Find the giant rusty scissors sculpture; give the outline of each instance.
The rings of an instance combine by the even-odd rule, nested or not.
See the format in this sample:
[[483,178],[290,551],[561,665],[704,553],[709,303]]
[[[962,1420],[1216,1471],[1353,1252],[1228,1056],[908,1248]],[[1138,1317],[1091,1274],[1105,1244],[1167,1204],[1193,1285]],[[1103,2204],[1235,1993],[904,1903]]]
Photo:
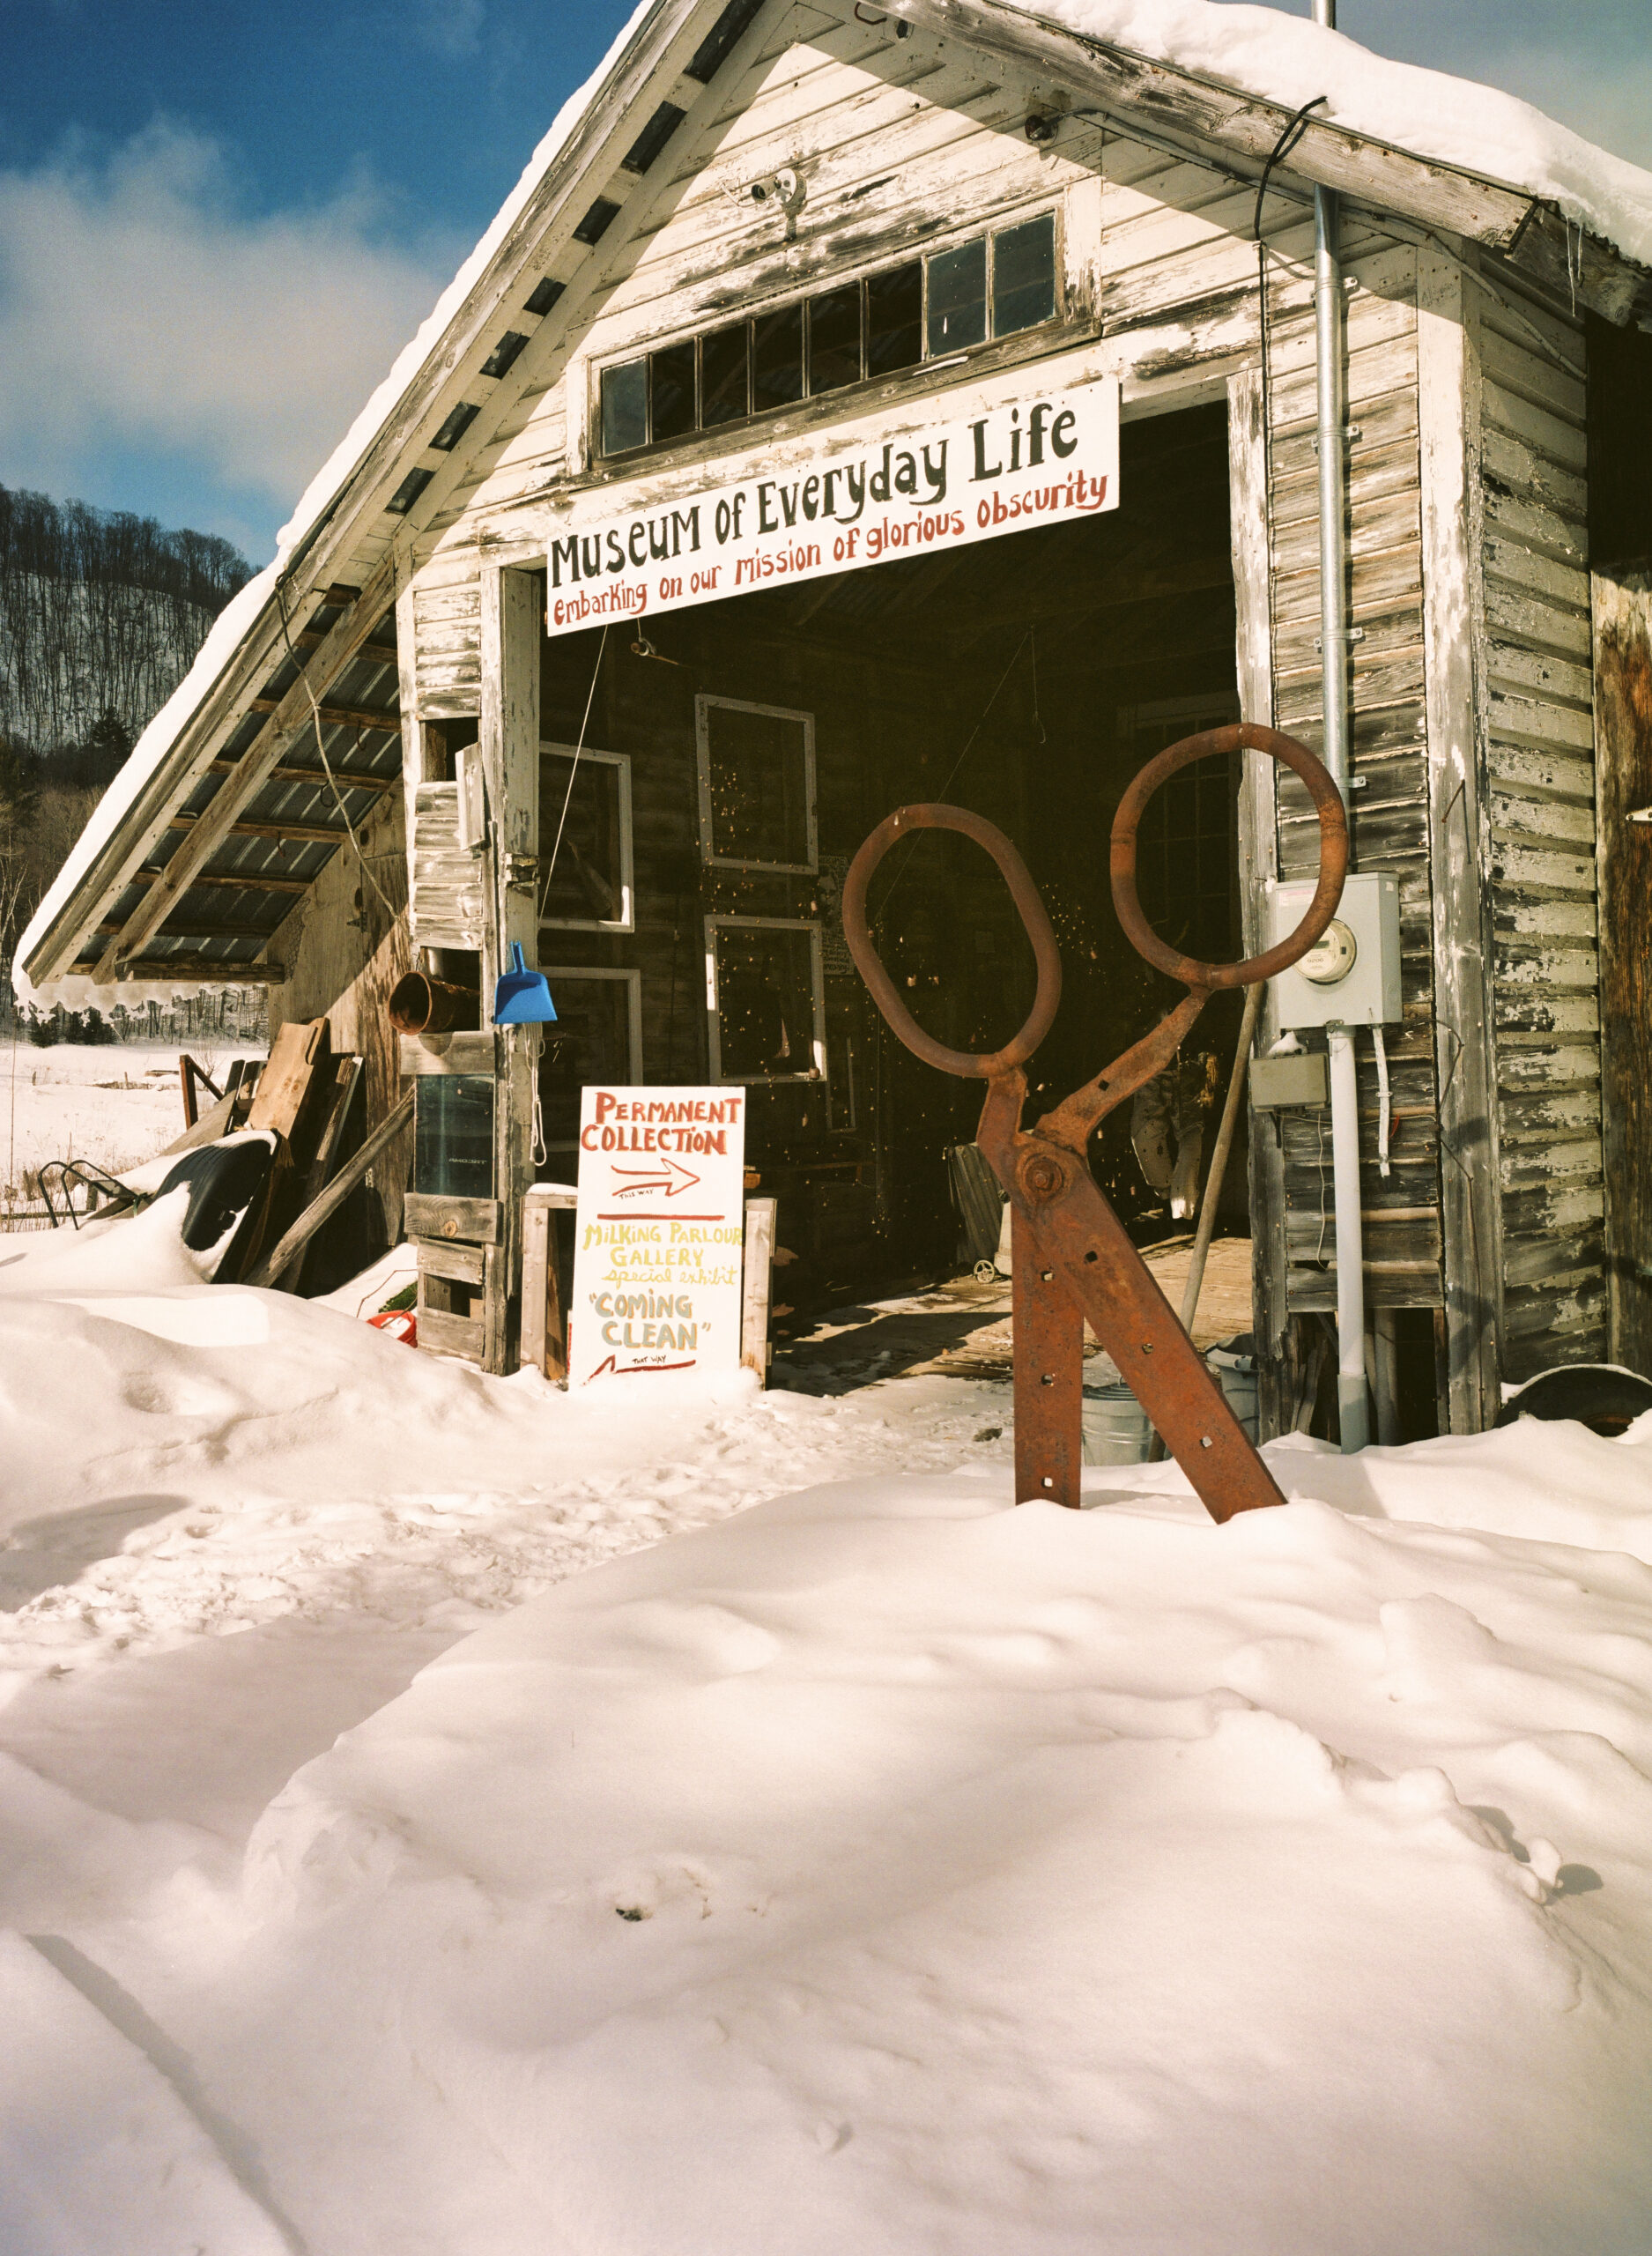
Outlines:
[[[1330,924],[1341,897],[1349,848],[1340,792],[1321,762],[1293,738],[1250,723],[1189,737],[1150,761],[1126,792],[1112,827],[1109,871],[1116,915],[1138,954],[1189,991],[1159,1027],[1026,1131],[1019,1125],[1027,1086],[1022,1068],[1051,1028],[1061,996],[1061,962],[1050,921],[1026,865],[1001,830],[972,812],[938,803],[906,805],[886,818],[861,846],[844,882],[844,933],[858,970],[892,1030],[921,1059],[954,1075],[989,1082],[977,1139],[1012,1205],[1016,1498],[1080,1504],[1084,1327],[1086,1319],[1215,1520],[1285,1500],[1091,1173],[1086,1142],[1100,1123],[1169,1062],[1214,991],[1250,985],[1274,976],[1305,955]],[[1320,877],[1308,915],[1288,939],[1254,960],[1211,966],[1180,954],[1152,932],[1140,909],[1136,884],[1136,842],[1142,812],[1156,790],[1182,767],[1245,746],[1291,768],[1308,789],[1320,821]],[[1028,1019],[1009,1043],[990,1055],[952,1050],[924,1034],[901,1000],[871,941],[866,914],[868,881],[897,840],[922,828],[955,830],[982,846],[1003,873],[1035,953],[1038,987]]]

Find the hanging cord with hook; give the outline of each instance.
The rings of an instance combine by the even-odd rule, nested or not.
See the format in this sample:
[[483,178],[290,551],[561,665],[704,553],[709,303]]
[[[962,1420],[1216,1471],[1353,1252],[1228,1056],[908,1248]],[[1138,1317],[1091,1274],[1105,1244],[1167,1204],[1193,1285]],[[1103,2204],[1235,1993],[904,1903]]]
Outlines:
[[543,919],[567,822],[573,792],[601,671],[609,627],[604,624],[578,739],[575,748],[549,865],[546,871],[538,906],[538,916]]
[[541,1099],[541,1075],[543,1061],[543,1025],[535,1024],[530,1027],[530,1059],[532,1092],[532,1110],[530,1140],[531,1162],[536,1169],[545,1164],[548,1158]]
[[278,579],[276,589],[284,642],[290,660],[297,669],[311,709],[318,753],[324,773],[358,863],[393,924],[399,912],[382,887],[362,848],[327,754],[318,701],[307,671],[300,666],[291,639],[284,580]]

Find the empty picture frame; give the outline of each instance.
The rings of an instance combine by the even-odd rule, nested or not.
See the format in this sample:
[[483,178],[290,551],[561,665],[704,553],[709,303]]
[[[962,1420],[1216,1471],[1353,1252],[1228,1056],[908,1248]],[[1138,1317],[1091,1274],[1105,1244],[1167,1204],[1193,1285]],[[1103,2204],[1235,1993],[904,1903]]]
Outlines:
[[574,746],[543,741],[540,747],[540,928],[628,933],[635,929],[631,765],[628,755],[583,747],[576,758]]
[[706,917],[707,996],[710,1078],[714,1083],[779,1082],[824,1079],[826,1072],[825,997],[820,925],[811,921],[728,915]]
[[586,1086],[638,1086],[642,1080],[641,976],[638,969],[541,963],[559,1014],[554,1032],[562,1039],[544,1044],[540,1070],[540,1096],[547,1152],[571,1152],[577,1149],[582,1091]]
[[818,868],[814,719],[811,713],[703,694],[695,699],[701,851],[707,867],[813,875]]

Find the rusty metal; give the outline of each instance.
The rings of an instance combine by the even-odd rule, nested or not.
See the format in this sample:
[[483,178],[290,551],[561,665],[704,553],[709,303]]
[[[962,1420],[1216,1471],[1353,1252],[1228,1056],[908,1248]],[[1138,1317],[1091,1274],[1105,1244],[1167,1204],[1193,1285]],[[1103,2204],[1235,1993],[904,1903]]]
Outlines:
[[[1341,896],[1349,846],[1342,798],[1321,763],[1294,739],[1250,723],[1188,738],[1147,763],[1124,797],[1113,826],[1110,869],[1115,905],[1125,932],[1144,959],[1188,987],[1189,994],[1157,1028],[1026,1131],[1019,1125],[1027,1086],[1022,1068],[1049,1029],[1060,998],[1061,970],[1055,938],[1036,887],[1015,848],[995,826],[968,811],[934,803],[905,807],[885,819],[863,844],[844,882],[844,934],[858,970],[894,1033],[920,1058],[957,1076],[989,1080],[977,1139],[1011,1202],[1012,1219],[1016,1497],[1078,1507],[1081,1492],[1083,1336],[1086,1319],[1216,1521],[1285,1500],[1089,1169],[1086,1142],[1099,1123],[1169,1062],[1213,991],[1264,981],[1304,956],[1330,921]],[[1140,815],[1154,791],[1182,766],[1241,748],[1263,752],[1292,769],[1308,787],[1320,822],[1320,879],[1308,914],[1285,942],[1236,965],[1208,965],[1168,948],[1147,925],[1137,896],[1134,860]],[[955,830],[982,846],[1004,874],[1035,952],[1039,985],[1031,1014],[1012,1040],[993,1054],[960,1053],[937,1043],[917,1026],[878,959],[867,921],[867,888],[874,872],[898,838],[923,828]]]

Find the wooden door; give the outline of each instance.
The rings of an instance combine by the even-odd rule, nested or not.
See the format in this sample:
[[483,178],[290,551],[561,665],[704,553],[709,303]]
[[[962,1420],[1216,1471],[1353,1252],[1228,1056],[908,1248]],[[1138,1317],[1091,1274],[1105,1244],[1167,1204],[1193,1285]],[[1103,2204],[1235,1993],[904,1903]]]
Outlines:
[[1637,567],[1596,572],[1593,580],[1598,822],[1603,1130],[1611,1359],[1652,1377],[1652,568]]

